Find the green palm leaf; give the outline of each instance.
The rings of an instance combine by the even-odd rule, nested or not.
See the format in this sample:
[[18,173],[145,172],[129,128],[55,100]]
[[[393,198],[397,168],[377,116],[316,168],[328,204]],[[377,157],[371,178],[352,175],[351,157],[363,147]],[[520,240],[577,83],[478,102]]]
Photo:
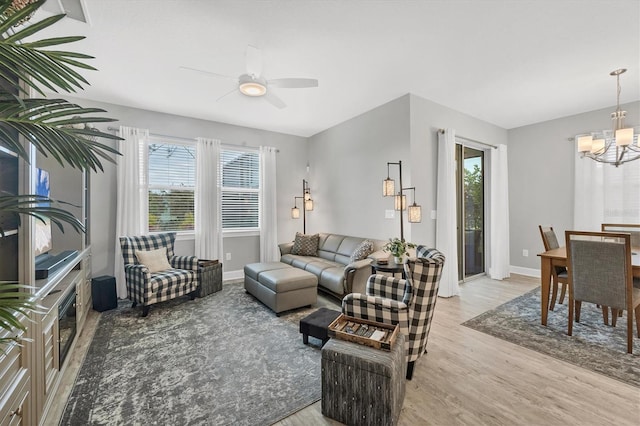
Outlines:
[[116,120],[102,117],[86,117],[81,115],[106,112],[97,108],[84,108],[62,99],[23,99],[7,94],[0,94],[0,138],[6,146],[27,161],[29,160],[27,151],[13,133],[17,132],[32,143],[44,156],[51,156],[61,164],[81,169],[103,170],[101,159],[113,162],[113,158],[109,154],[119,155],[117,150],[105,144],[96,141],[96,137],[114,140],[121,140],[117,136],[86,126],[90,123],[111,122]]
[[82,40],[82,36],[52,38],[31,42],[23,42],[26,38],[58,22],[65,15],[57,15],[29,25],[18,31],[14,30],[15,26],[33,13],[43,4],[44,0],[36,2],[13,14],[7,16],[7,11],[11,9],[11,0],[1,0],[0,5],[0,34],[4,34],[0,41],[0,64],[6,71],[0,72],[0,78],[19,91],[24,91],[13,77],[17,77],[39,93],[44,96],[42,87],[54,91],[62,90],[68,92],[74,92],[89,83],[73,68],[79,68],[89,70],[96,69],[77,59],[93,59],[88,55],[57,50],[46,50],[41,48],[66,44]]
[[[31,312],[42,312],[44,308],[37,304],[30,292],[33,287],[18,284],[13,282],[0,281],[0,329],[11,330],[17,330],[23,332],[27,330],[27,324],[21,320],[20,315],[28,318]],[[4,344],[13,341],[17,341],[19,337],[15,336],[0,338],[0,344]]]
[[[66,202],[54,200],[43,196],[27,194],[21,195],[0,195],[0,212],[7,215],[6,219],[11,218],[20,222],[20,215],[30,216],[44,222],[44,218],[48,218],[64,233],[63,223],[68,223],[76,232],[84,232],[85,229],[83,224],[69,212],[56,205],[64,205],[78,207]],[[0,224],[0,236],[4,236],[4,229],[1,221]]]

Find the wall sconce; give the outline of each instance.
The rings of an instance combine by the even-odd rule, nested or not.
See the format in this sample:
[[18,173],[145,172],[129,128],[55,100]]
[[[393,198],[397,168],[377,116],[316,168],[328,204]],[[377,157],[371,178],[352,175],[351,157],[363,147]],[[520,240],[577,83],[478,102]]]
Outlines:
[[[402,162],[387,162],[388,174],[387,178],[383,180],[383,196],[394,196],[394,209],[401,212],[400,215],[400,239],[404,241],[403,222],[402,212],[406,209],[408,212],[408,221],[411,223],[417,223],[421,222],[421,206],[417,205],[415,201],[415,187],[403,188],[402,185]],[[395,181],[389,177],[389,165],[397,165],[399,168],[399,192],[395,193]],[[413,190],[414,200],[412,205],[407,208],[406,196],[402,193],[406,190]]]
[[291,210],[291,217],[294,219],[300,219],[300,210],[297,206],[297,199],[303,200],[303,233],[307,234],[306,233],[306,211],[313,211],[313,199],[311,198],[310,189],[307,181],[303,179],[303,191],[302,196],[294,196],[294,206]]

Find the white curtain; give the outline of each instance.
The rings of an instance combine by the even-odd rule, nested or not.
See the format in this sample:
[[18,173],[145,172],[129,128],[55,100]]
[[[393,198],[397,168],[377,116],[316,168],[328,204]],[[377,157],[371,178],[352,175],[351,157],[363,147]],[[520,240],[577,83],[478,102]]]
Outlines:
[[577,136],[576,143],[574,165],[574,230],[600,231],[602,223],[640,223],[640,160],[622,164],[618,167],[608,164],[599,163],[588,158],[580,158],[577,147]]
[[447,129],[444,133],[438,132],[438,160],[437,183],[437,197],[436,248],[444,254],[446,258],[441,278],[438,295],[444,297],[451,297],[459,294],[458,277],[457,238],[457,226],[456,219],[457,215],[456,194],[455,129]]
[[490,235],[489,239],[490,255],[489,276],[493,279],[501,280],[510,276],[509,235],[508,179],[507,154],[507,146],[502,144],[497,147],[499,148],[490,150],[490,180]]
[[119,240],[119,236],[130,236],[141,235],[144,229],[143,216],[142,212],[146,212],[146,200],[145,187],[146,175],[142,167],[149,133],[148,129],[139,129],[120,125],[119,136],[125,140],[119,141],[118,151],[123,155],[117,157],[117,210],[116,225],[115,272],[117,287],[117,294],[119,298],[127,298],[126,283],[124,273],[124,265]]
[[195,255],[202,259],[222,259],[223,249],[222,223],[221,216],[221,193],[220,170],[220,140],[197,138],[195,209]]
[[260,226],[260,262],[278,261],[280,258],[277,242],[277,210],[276,187],[276,156],[277,150],[272,147],[260,147],[260,197],[261,203]]

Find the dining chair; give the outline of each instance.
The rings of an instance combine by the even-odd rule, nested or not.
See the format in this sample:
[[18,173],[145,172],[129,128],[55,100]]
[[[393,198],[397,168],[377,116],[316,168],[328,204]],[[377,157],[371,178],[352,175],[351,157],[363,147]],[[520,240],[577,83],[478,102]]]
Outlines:
[[568,335],[572,336],[574,312],[576,322],[580,321],[581,302],[589,302],[612,308],[614,323],[616,319],[618,311],[623,310],[627,311],[627,352],[632,354],[633,342],[633,323],[634,311],[638,337],[640,338],[640,289],[633,286],[631,251],[631,236],[627,233],[565,231],[569,285],[569,296]]
[[640,248],[640,224],[618,224],[602,223],[601,226],[601,231],[604,232],[629,233],[631,237],[631,248]]
[[[552,267],[552,286],[551,290],[552,292],[549,303],[549,310],[554,310],[557,296],[559,283],[563,285],[562,286],[559,303],[563,304],[566,293],[568,282],[567,268],[561,266]],[[545,251],[548,251],[554,249],[559,248],[559,244],[555,233],[552,227],[544,227],[540,225],[539,226],[540,233],[542,238]]]

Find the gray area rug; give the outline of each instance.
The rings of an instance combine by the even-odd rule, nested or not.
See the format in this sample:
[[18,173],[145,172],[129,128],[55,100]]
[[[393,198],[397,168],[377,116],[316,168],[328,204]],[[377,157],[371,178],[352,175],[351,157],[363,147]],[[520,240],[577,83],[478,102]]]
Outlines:
[[266,425],[271,424],[319,400],[321,396],[320,350],[318,346],[304,346],[298,327],[298,320],[315,309],[310,308],[294,311],[279,317],[243,290],[242,283],[224,284],[222,291],[191,301],[185,297],[152,306],[148,318],[140,318],[141,308],[131,309],[131,303],[122,301],[117,309],[105,312],[100,317],[94,338],[80,370],[60,423],[64,425],[136,425],[148,424],[171,425]]
[[572,336],[567,336],[568,296],[562,305],[556,303],[554,311],[549,311],[547,328],[540,324],[540,287],[463,323],[465,326],[570,363],[640,388],[640,341],[634,324],[634,341],[633,354],[626,354],[626,311],[624,317],[618,318],[617,327],[604,326],[602,312],[595,304],[582,303],[580,323],[574,323]]

